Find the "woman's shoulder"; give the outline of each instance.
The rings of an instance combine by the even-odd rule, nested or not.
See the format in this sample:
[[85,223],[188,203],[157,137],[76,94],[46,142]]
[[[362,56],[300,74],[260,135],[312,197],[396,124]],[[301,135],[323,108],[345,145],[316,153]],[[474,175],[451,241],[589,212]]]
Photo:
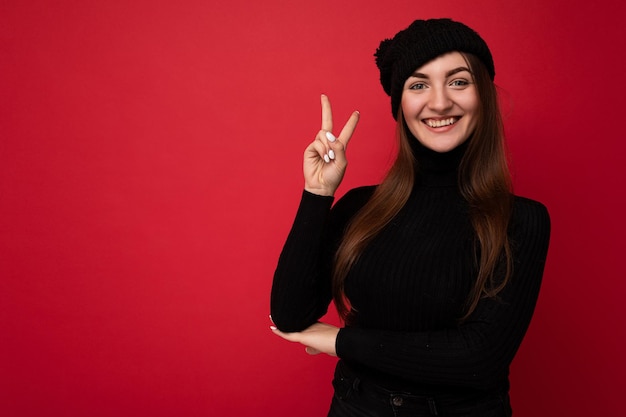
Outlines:
[[337,203],[338,204],[345,201],[350,202],[359,201],[363,202],[363,201],[367,202],[374,192],[377,186],[375,185],[368,185],[366,186],[362,186],[351,189],[344,194]]
[[533,215],[549,216],[547,207],[542,203],[536,200],[531,199],[526,197],[515,195],[514,198],[514,213],[521,213]]
[[543,203],[529,198],[515,195],[512,216],[512,226],[519,232],[526,233],[539,234],[549,236],[550,230],[550,216],[547,208]]
[[345,193],[335,204],[332,209],[334,216],[341,218],[345,220],[352,217],[357,212],[367,203],[373,194],[376,188],[376,184],[354,188]]
[[370,185],[366,186],[362,186],[355,188],[351,189],[347,192],[339,199],[335,205],[336,208],[347,207],[361,207],[367,203],[373,194],[377,186],[375,185]]

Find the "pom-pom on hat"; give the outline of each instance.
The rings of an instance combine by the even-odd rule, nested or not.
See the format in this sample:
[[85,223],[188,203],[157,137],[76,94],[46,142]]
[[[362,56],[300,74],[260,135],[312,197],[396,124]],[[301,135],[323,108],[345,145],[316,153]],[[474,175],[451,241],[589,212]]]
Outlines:
[[386,39],[381,42],[375,54],[376,64],[380,72],[380,80],[384,90],[391,98],[392,114],[395,120],[398,113],[403,87],[406,80],[415,70],[433,59],[443,54],[454,51],[470,53],[479,58],[485,66],[493,82],[495,75],[495,69],[491,53],[485,41],[473,30],[464,24],[445,18],[440,19],[416,20],[407,28],[399,32],[391,39]]

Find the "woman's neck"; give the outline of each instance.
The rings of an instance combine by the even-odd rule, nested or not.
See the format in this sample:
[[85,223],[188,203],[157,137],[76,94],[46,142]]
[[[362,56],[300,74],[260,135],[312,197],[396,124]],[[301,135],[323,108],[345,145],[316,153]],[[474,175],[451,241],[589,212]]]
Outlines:
[[450,151],[441,153],[432,150],[424,146],[415,138],[411,136],[409,139],[414,156],[417,162],[416,167],[416,184],[428,186],[452,186],[458,184],[458,169],[468,146],[469,139],[457,147]]

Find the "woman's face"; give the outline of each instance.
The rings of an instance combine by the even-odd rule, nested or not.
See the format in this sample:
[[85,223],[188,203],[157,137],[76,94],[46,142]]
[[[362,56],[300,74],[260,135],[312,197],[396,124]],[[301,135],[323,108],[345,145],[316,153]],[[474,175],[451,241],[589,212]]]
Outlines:
[[430,61],[416,70],[405,82],[401,99],[401,105],[405,120],[411,133],[426,147],[437,152],[446,152],[452,150],[467,140],[476,127],[479,105],[478,95],[469,66],[460,52],[452,52],[440,56]]

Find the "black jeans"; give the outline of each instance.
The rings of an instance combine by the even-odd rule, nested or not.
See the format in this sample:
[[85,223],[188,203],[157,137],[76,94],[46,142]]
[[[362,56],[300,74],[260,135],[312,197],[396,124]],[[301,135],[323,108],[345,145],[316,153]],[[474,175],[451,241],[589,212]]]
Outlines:
[[429,417],[433,416],[448,417],[511,417],[512,413],[508,393],[491,393],[478,395],[474,394],[459,396],[438,396],[416,395],[403,392],[387,390],[357,376],[352,371],[341,359],[337,364],[333,384],[335,390],[328,417]]

